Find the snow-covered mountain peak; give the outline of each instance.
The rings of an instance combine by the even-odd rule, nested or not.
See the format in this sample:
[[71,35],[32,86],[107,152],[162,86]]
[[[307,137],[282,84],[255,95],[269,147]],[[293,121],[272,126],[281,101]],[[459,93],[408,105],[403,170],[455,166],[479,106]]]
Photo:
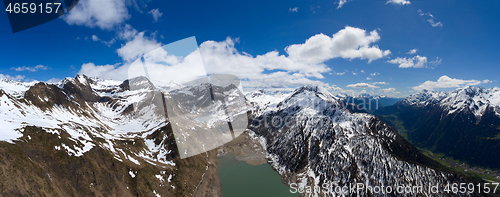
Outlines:
[[277,107],[287,104],[293,104],[298,105],[302,107],[311,107],[316,108],[320,104],[326,102],[332,103],[340,106],[340,99],[334,96],[328,91],[322,87],[314,86],[302,86],[293,91],[290,96],[289,96],[281,103]]
[[[155,93],[148,89],[134,91],[124,88],[123,83],[107,80],[94,80],[84,76],[62,79],[57,85],[40,82],[28,87],[22,98],[14,97],[2,90],[0,101],[0,123],[5,129],[1,131],[1,141],[13,142],[23,135],[23,131],[28,126],[39,127],[44,130],[59,135],[66,134],[71,141],[79,141],[82,146],[69,146],[69,144],[61,144],[69,155],[80,156],[95,146],[99,146],[111,152],[117,160],[129,160],[139,165],[136,159],[141,157],[142,161],[170,165],[171,161],[165,160],[161,162],[155,154],[161,152],[153,142],[152,147],[146,147],[141,153],[137,152],[126,154],[117,148],[116,142],[123,140],[129,140],[138,137],[143,139],[159,129],[164,127],[168,124],[163,116],[157,116],[158,107],[148,99],[154,98]],[[155,153],[149,152],[157,150]],[[161,141],[166,139],[158,139]]]
[[9,79],[3,78],[1,79],[0,80],[0,89],[1,89],[13,96],[18,97],[22,97],[24,94],[29,88],[30,87],[39,82],[35,80],[30,82],[14,81]]
[[401,101],[410,105],[427,105],[431,103],[431,102],[435,102],[436,100],[440,100],[448,95],[446,94],[448,93],[436,91],[431,91],[423,90],[422,92],[415,94],[413,94],[405,98]]
[[479,119],[485,112],[489,108],[495,111],[496,115],[500,116],[500,88],[497,87],[488,89],[481,87],[466,86],[468,87],[459,88],[451,92],[431,91],[425,90],[416,94],[413,94],[402,100],[403,105],[404,104],[415,106],[425,106],[436,105],[440,107],[449,114],[460,112],[469,112]]

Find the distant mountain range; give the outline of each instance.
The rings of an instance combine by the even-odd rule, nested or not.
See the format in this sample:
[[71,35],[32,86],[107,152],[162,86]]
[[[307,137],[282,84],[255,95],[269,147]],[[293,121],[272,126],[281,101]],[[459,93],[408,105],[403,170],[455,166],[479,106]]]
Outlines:
[[371,96],[373,95],[367,94],[361,94],[357,96],[341,95],[336,96],[340,98],[341,98],[343,103],[346,107],[347,108],[353,112],[361,112],[372,113],[377,110],[384,107],[393,105],[394,104],[401,100],[403,98],[398,98],[381,95]]
[[408,96],[392,106],[386,107],[374,112],[378,116],[383,120],[389,123],[402,132],[414,145],[425,148],[437,153],[443,153],[458,160],[465,161],[470,164],[493,168],[500,169],[500,88],[496,87],[495,88],[487,89],[480,87],[467,87],[457,89],[451,92],[429,91],[425,91]]
[[[172,117],[166,117],[159,112],[166,109],[161,104],[168,90],[169,97],[177,97],[186,108],[177,107],[172,110],[190,110],[189,106],[210,104],[209,98],[229,98],[235,94],[234,87],[220,87],[203,84],[195,86],[184,86],[172,83],[176,90],[171,90],[168,84],[157,88],[144,76],[124,81],[103,80],[84,76],[76,76],[54,84],[40,82],[26,83],[0,80],[0,194],[4,196],[222,196],[222,186],[218,177],[216,149],[181,160],[181,154],[186,152],[179,144],[191,136],[174,136]],[[438,184],[469,183],[479,184],[478,180],[454,173],[422,154],[395,130],[375,116],[364,113],[355,113],[347,109],[343,100],[318,87],[303,86],[289,93],[258,91],[247,93],[244,101],[252,110],[247,114],[251,124],[246,132],[261,145],[268,162],[280,174],[287,185],[322,187],[324,183],[332,187],[359,183],[371,187],[422,186],[421,196],[451,196],[440,187],[440,194],[429,193],[428,187]],[[340,196],[414,196],[414,194],[389,194],[364,190]],[[497,121],[486,115],[497,111],[486,107],[479,121]],[[194,132],[199,125],[214,126],[203,120],[193,119],[190,123]],[[182,98],[199,97],[195,105]],[[469,196],[488,196],[477,191]],[[211,95],[199,90],[208,88],[212,91]],[[202,144],[211,142],[195,136]],[[319,196],[328,196],[328,194],[315,192]],[[470,117],[476,117],[477,112],[472,112]],[[410,101],[402,100],[396,106]],[[224,108],[231,108],[230,104]],[[482,136],[495,138],[489,135]]]

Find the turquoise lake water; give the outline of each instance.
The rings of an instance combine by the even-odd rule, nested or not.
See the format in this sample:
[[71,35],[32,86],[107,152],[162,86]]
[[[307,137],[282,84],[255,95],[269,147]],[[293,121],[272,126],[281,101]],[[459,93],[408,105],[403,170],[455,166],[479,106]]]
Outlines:
[[269,164],[265,164],[256,166],[248,164],[243,161],[237,161],[234,154],[228,154],[225,156],[218,158],[219,162],[218,169],[219,167],[219,176],[223,185],[223,193],[224,197],[299,197],[299,193],[292,194],[289,187],[281,182],[281,176],[275,171],[272,168]]

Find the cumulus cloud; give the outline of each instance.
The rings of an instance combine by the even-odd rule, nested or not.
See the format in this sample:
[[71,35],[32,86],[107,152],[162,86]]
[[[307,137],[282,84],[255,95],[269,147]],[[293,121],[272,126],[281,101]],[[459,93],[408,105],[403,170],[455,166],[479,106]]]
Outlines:
[[316,64],[324,62],[327,60],[335,58],[353,59],[357,58],[370,60],[369,62],[379,59],[390,54],[390,50],[380,50],[377,45],[370,46],[381,39],[376,30],[374,30],[368,33],[362,29],[348,26],[336,33],[332,37],[322,34],[317,34],[306,40],[306,42],[302,44],[297,44],[291,45],[285,48],[286,53],[289,54],[289,58],[295,61],[310,64]]
[[377,72],[373,72],[375,73],[370,73],[371,76],[375,76],[381,74]]
[[[247,53],[238,51],[235,47],[237,39],[228,38],[223,41],[205,41],[198,48],[203,61],[204,69],[205,74],[231,74],[240,78],[244,87],[249,88],[286,88],[304,85],[315,85],[327,87],[331,87],[326,83],[316,80],[324,78],[323,73],[330,73],[331,69],[323,62],[336,58],[375,60],[389,54],[389,51],[382,51],[376,46],[369,46],[380,39],[375,30],[367,34],[363,29],[347,27],[331,37],[319,34],[308,39],[305,43],[287,46],[285,50],[288,55],[281,54],[277,51],[271,51],[267,53],[255,56]],[[116,37],[120,38],[128,42],[116,51],[125,62],[123,66],[111,65],[95,65],[91,63],[84,64],[79,73],[103,78],[122,79],[127,77],[126,71],[138,58],[154,49],[161,45],[152,38],[146,37],[143,32],[138,33],[135,29],[128,25],[120,27]],[[194,72],[194,69],[184,69],[195,63],[187,61],[188,57],[171,57],[158,53],[169,66],[175,66],[171,68],[160,64],[156,65],[155,71],[148,72],[161,74],[160,70],[168,70],[170,74],[174,74],[170,80],[182,77],[184,73]],[[329,42],[325,43],[316,42],[325,39]],[[348,71],[334,74],[343,75]],[[174,67],[177,65],[184,65],[181,67]],[[317,53],[318,49],[322,53]]]
[[93,28],[96,27],[107,30],[112,30],[116,26],[122,23],[130,17],[126,5],[126,0],[88,0],[84,1],[80,1],[69,13],[62,16],[62,19],[70,25],[82,25]]
[[8,75],[0,74],[0,79],[7,79],[15,81],[23,80],[26,77],[21,75],[12,76]]
[[36,65],[38,66],[30,67],[25,66],[19,67],[12,67],[11,70],[20,71],[27,71],[34,72],[42,70],[46,70],[50,68],[50,67],[42,65]]
[[491,83],[491,81],[489,80],[485,80],[481,81],[477,80],[465,80],[461,79],[451,78],[445,75],[443,75],[436,81],[427,81],[423,83],[418,86],[412,87],[413,89],[417,91],[426,90],[433,90],[439,88],[454,88],[466,86],[472,86],[487,83]]
[[394,59],[387,61],[388,63],[395,64],[399,64],[399,68],[412,68],[410,67],[417,68],[423,68],[427,66],[427,57],[418,55],[411,58],[404,58],[398,57]]
[[157,48],[161,46],[161,44],[157,42],[153,39],[145,36],[144,35],[145,32],[141,32],[132,37],[134,38],[128,42],[116,51],[121,58],[127,62],[132,61],[138,58],[144,54]]
[[372,78],[371,77],[367,77],[366,80],[372,80]]
[[379,88],[379,86],[371,85],[373,84],[363,83],[358,83],[354,84],[350,84],[345,87],[356,88],[364,88],[362,89],[371,88]]
[[407,5],[411,4],[411,2],[407,0],[389,0],[385,3],[388,4],[390,3],[394,4],[403,5]]
[[127,79],[128,75],[128,71],[129,65],[117,66],[119,65],[94,65],[96,64],[89,62],[91,63],[86,63],[82,65],[81,69],[79,70],[78,74],[84,74],[88,76],[101,78],[104,79],[124,80]]
[[415,54],[416,53],[418,49],[412,49],[405,54]]
[[125,25],[119,27],[116,32],[118,39],[125,40],[130,40],[136,36],[138,32],[137,30],[130,25],[129,24],[125,24]]
[[150,10],[152,11],[147,12],[152,15],[155,22],[157,22],[159,18],[164,14],[160,12],[158,8],[154,9]]
[[283,70],[291,75],[307,77],[324,78],[322,74],[331,70],[326,65],[322,64],[307,64],[303,62],[295,61],[283,55],[281,55],[276,51],[272,51],[262,55],[253,56],[246,53],[241,53],[234,48],[235,40],[228,38],[223,42],[207,41],[200,45],[200,49],[206,69],[208,73],[219,73],[232,74],[244,79],[258,79],[264,75],[264,71]]
[[[83,64],[78,74],[84,74],[88,76],[106,79],[123,80],[139,76],[149,76],[153,79],[165,79],[160,83],[167,83],[171,81],[181,82],[187,82],[184,80],[191,80],[195,78],[195,76],[200,76],[204,75],[203,65],[198,51],[195,51],[199,54],[188,56],[185,58],[178,58],[172,55],[168,55],[165,53],[161,52],[162,48],[159,48],[149,53],[144,57],[145,61],[148,66],[148,74],[144,74],[142,59],[137,59],[136,61],[122,65],[96,65],[93,63],[87,63]],[[160,58],[164,58],[160,62],[166,61],[174,65],[161,64],[154,61]],[[199,67],[201,64],[201,70]]]
[[96,35],[92,35],[92,40],[95,41],[99,41],[100,40]]
[[298,7],[293,7],[295,8],[289,8],[289,11],[292,12],[298,12]]

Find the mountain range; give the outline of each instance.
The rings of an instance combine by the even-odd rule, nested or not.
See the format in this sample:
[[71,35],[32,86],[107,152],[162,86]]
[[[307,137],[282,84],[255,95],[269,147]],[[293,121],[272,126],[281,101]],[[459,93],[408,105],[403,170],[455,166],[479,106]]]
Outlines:
[[[289,185],[296,184],[300,187],[320,187],[324,184],[330,185],[334,188],[361,183],[373,187],[407,185],[422,185],[426,188],[421,194],[383,194],[371,192],[359,192],[356,196],[451,196],[445,192],[433,193],[427,192],[430,185],[443,185],[456,182],[474,182],[470,178],[452,173],[438,163],[422,154],[396,131],[375,116],[365,113],[353,113],[342,105],[343,100],[334,96],[323,88],[306,86],[297,89],[288,96],[278,103],[269,102],[255,110],[253,114],[255,118],[250,129],[261,144],[270,163],[283,178],[284,182]],[[312,192],[318,196],[329,196],[321,192]]]
[[[174,132],[172,118],[161,112],[170,109],[160,106],[167,93],[172,97],[185,98],[196,94],[201,89],[209,87],[213,97],[232,98],[234,87],[210,86],[203,84],[179,87],[176,83],[176,90],[167,90],[156,87],[144,76],[123,81],[103,80],[79,75],[54,84],[42,82],[23,83],[4,80],[0,81],[0,126],[0,193],[5,196],[222,196],[222,185],[218,177],[216,148],[184,159],[183,137]],[[303,86],[290,93],[278,93],[270,94],[264,91],[248,93],[242,102],[251,109],[247,114],[250,125],[245,133],[260,145],[266,160],[281,176],[284,183],[292,187],[321,187],[327,184],[329,189],[350,185],[363,184],[371,187],[422,186],[422,191],[415,193],[381,193],[370,190],[362,190],[338,196],[450,196],[440,186],[438,194],[429,192],[431,186],[458,183],[479,183],[479,181],[451,171],[421,153],[390,126],[373,115],[353,112],[347,109],[339,98],[319,87]],[[313,191],[312,196],[328,196],[332,194]],[[203,105],[210,95],[201,96],[198,105]],[[207,123],[194,119],[193,128]],[[485,196],[489,195],[475,191],[469,196]],[[191,106],[190,102],[184,102],[185,106]],[[492,109],[485,108],[485,113]],[[483,116],[482,121],[488,120]]]
[[[85,76],[78,76],[74,78],[67,78],[55,84],[41,82],[30,84],[2,80],[0,94],[1,137],[0,148],[0,193],[5,196],[191,196],[209,196],[221,194],[221,184],[218,178],[216,154],[212,151],[184,159],[180,159],[171,124],[160,116],[149,114],[159,109],[154,104],[141,107],[140,103],[153,97],[154,89],[146,78],[136,78],[122,82],[107,80],[91,79]],[[129,90],[132,85],[141,89]]]
[[382,108],[374,112],[378,116],[383,120],[389,123],[402,132],[415,145],[432,151],[438,153],[442,153],[453,158],[461,161],[465,161],[470,164],[493,168],[500,169],[500,88],[496,87],[495,88],[487,89],[480,87],[466,87],[459,88],[451,92],[429,91],[423,91],[419,93],[408,96],[392,106]]

